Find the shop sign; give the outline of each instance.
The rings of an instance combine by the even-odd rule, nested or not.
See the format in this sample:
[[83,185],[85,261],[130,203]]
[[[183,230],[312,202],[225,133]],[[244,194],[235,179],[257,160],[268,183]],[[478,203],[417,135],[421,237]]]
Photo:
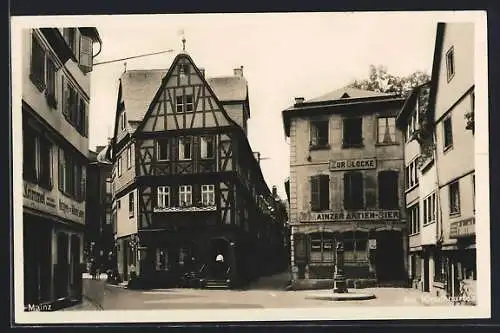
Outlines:
[[397,210],[367,210],[365,211],[344,211],[332,212],[312,213],[311,215],[312,219],[307,222],[327,222],[350,221],[369,221],[392,220],[400,220],[400,212]]
[[475,235],[475,217],[472,217],[467,219],[455,222],[450,223],[450,238],[457,238],[471,236]]
[[44,212],[57,215],[80,223],[84,223],[84,203],[77,202],[70,199],[68,199],[58,192],[56,193],[46,190],[28,182],[24,182],[23,193],[23,205]]
[[356,170],[357,169],[376,169],[376,158],[364,158],[362,159],[354,159],[334,160],[330,160],[329,167],[330,171]]

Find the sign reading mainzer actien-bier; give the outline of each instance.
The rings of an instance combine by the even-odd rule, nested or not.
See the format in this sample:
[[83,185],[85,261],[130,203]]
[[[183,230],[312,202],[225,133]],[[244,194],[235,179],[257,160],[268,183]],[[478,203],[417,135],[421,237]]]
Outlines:
[[351,212],[345,211],[328,212],[316,213],[312,213],[311,216],[312,217],[311,222],[318,221],[349,221],[356,220],[361,221],[365,220],[367,221],[390,220],[399,220],[400,215],[398,210],[369,210],[365,211],[355,211]]
[[329,165],[329,169],[332,171],[353,170],[360,169],[372,169],[376,168],[376,158],[364,158],[363,159],[359,159],[337,160],[330,160]]

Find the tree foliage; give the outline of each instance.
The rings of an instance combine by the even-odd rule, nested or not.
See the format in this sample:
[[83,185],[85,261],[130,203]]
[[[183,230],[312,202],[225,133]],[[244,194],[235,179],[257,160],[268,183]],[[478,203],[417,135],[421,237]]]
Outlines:
[[406,97],[411,91],[415,87],[426,82],[430,81],[430,76],[426,73],[422,71],[417,71],[407,76],[396,76],[389,73],[387,67],[382,65],[377,66],[373,65],[370,65],[368,78],[363,80],[356,80],[348,86],[351,87],[366,90],[387,93],[394,93]]

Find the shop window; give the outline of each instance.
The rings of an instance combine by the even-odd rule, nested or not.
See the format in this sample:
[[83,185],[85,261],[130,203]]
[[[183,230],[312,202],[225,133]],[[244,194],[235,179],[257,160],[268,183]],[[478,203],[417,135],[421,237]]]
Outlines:
[[317,176],[312,176],[310,180],[311,184],[311,210],[316,211],[329,210],[329,175],[315,175]]
[[444,259],[439,253],[435,253],[434,258],[434,281],[444,283],[446,279],[445,270],[445,263]]
[[156,254],[155,267],[157,271],[164,271],[168,270],[168,256],[167,249],[165,248],[157,248],[156,250]]
[[183,138],[179,138],[179,160],[190,160],[192,157],[192,138],[190,137],[181,137]]
[[191,206],[192,204],[192,186],[190,185],[183,185],[179,187],[179,200],[180,206]]
[[361,172],[346,172],[344,175],[344,209],[362,209],[364,205],[363,177]]
[[448,186],[449,190],[449,197],[450,215],[456,215],[460,214],[460,199],[459,182],[455,181]]
[[327,119],[322,121],[311,121],[311,127],[310,125],[311,130],[310,145],[311,148],[316,148],[327,147],[328,143],[329,129],[329,123]]
[[361,147],[363,142],[362,133],[362,118],[344,118],[343,121],[343,148],[357,147]]
[[382,171],[378,173],[378,186],[379,204],[379,208],[384,209],[395,209],[399,208],[399,196],[398,175],[398,171]]
[[344,247],[344,258],[345,262],[349,262],[353,263],[358,262],[368,262],[368,253],[367,248],[368,238],[368,234],[364,232],[348,232],[344,234],[344,239],[343,243]]
[[392,144],[396,143],[396,132],[395,117],[385,117],[381,118],[378,118],[378,143],[383,144]]
[[334,239],[333,234],[325,233],[316,233],[310,235],[310,245],[311,243],[310,252],[310,256],[311,262],[334,262],[334,255],[335,251],[334,246]]
[[156,142],[157,156],[157,160],[160,161],[168,161],[170,158],[170,140],[168,139],[158,139]]
[[211,136],[202,136],[201,138],[200,151],[200,155],[202,159],[211,159],[215,157],[215,137]]
[[157,189],[157,207],[160,208],[165,208],[170,207],[170,187],[168,186],[159,186]]

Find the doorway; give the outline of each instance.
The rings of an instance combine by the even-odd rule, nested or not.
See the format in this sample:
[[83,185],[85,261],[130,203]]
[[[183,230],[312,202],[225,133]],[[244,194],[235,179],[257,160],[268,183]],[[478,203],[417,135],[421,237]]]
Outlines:
[[68,292],[69,277],[68,246],[68,235],[64,232],[59,232],[57,236],[57,273],[56,294],[57,298],[62,298],[67,296]]
[[210,247],[209,268],[209,272],[212,277],[218,279],[225,280],[227,276],[227,271],[230,266],[229,263],[229,241],[224,238],[214,238],[210,240]]
[[82,286],[81,281],[82,279],[80,267],[80,237],[77,235],[72,235],[71,238],[71,281],[72,293],[74,297],[80,298],[82,290],[81,289]]
[[377,270],[377,277],[380,282],[385,282],[400,281],[404,279],[404,255],[402,234],[400,231],[388,230],[380,231],[377,234],[376,264]]

